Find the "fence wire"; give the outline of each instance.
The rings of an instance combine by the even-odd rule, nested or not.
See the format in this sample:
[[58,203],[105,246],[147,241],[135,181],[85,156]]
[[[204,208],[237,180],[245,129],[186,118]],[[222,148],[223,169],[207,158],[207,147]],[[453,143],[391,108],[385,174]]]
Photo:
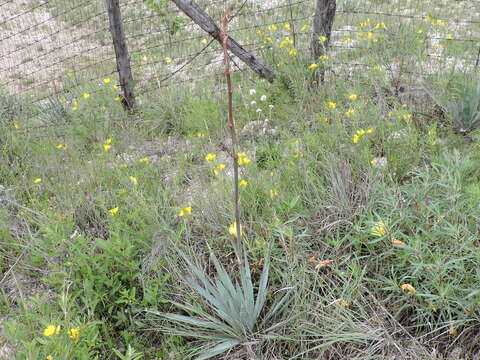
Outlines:
[[[26,5],[18,1],[7,1],[0,3],[0,82],[1,90],[31,104],[41,105],[53,100],[69,105],[84,93],[93,94],[101,91],[105,78],[111,80],[112,96],[117,97],[119,84],[107,10],[103,0],[88,0],[72,3],[66,0],[42,0]],[[371,1],[339,0],[328,56],[317,61],[324,62],[333,74],[370,76],[377,71],[400,71],[410,61],[409,71],[402,71],[413,77],[426,76],[450,69],[466,72],[476,71],[479,67],[480,49],[479,3],[447,1],[444,7],[432,7],[430,2],[422,0]],[[166,92],[172,87],[183,86],[198,90],[206,82],[217,83],[221,89],[222,59],[222,48],[172,4],[158,12],[150,7],[142,0],[121,0],[121,9],[126,40],[130,53],[136,96],[141,97],[152,91]],[[235,14],[228,34],[279,72],[288,60],[296,66],[308,66],[313,60],[309,58],[309,43],[312,38],[312,24],[316,0],[250,0],[237,3],[230,13]],[[225,0],[203,1],[197,2],[218,23],[224,7]],[[246,78],[255,76],[239,60],[233,57],[237,72]],[[296,53],[290,52],[295,47]]]

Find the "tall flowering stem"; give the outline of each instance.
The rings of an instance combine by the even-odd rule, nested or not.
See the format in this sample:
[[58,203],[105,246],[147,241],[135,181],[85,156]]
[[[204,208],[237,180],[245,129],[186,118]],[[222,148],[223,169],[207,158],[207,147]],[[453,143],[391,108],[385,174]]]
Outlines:
[[232,140],[232,153],[234,173],[234,195],[235,209],[236,231],[236,243],[233,241],[233,246],[236,254],[238,263],[242,264],[242,244],[241,233],[242,231],[240,219],[239,188],[239,174],[238,155],[237,151],[238,145],[233,114],[233,89],[231,76],[230,59],[227,46],[228,40],[228,26],[231,19],[226,8],[222,17],[222,27],[220,37],[223,45],[223,49],[225,70],[225,74],[227,85],[228,113],[227,126],[229,129]]

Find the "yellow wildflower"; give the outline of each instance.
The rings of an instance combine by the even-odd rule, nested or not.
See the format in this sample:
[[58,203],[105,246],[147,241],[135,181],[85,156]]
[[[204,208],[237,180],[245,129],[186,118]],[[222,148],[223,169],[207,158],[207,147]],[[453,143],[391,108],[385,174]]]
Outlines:
[[320,36],[319,39],[320,42],[326,42],[328,40],[326,36]]
[[83,92],[83,97],[84,99],[88,99],[90,96],[90,94],[86,92],[84,94]]
[[422,29],[420,29],[416,32],[419,34],[423,34],[424,32],[424,30]]
[[283,48],[285,47],[293,44],[293,40],[288,37],[286,37],[286,38],[282,40],[279,46],[279,48]]
[[20,128],[19,122],[16,120],[14,120],[13,123],[14,128],[17,130],[21,129]]
[[356,132],[359,136],[362,136],[366,134],[366,131],[363,129],[361,129]]
[[266,37],[268,38],[265,38],[264,43],[269,44],[267,43],[272,43],[273,41],[274,40],[270,37]]
[[119,211],[119,208],[117,207],[110,209],[107,211],[109,212],[111,216],[116,216]]
[[119,168],[123,169],[128,167],[128,164],[124,163],[123,163],[119,165]]
[[405,291],[407,291],[411,293],[415,293],[416,291],[415,287],[414,287],[410,284],[402,284],[400,288]]
[[200,41],[201,43],[202,44],[204,45],[208,43],[208,40],[205,38],[204,38]]
[[[237,236],[237,225],[236,221],[229,226],[228,231],[231,236]],[[244,236],[243,228],[240,224],[240,235],[243,236]]]
[[168,64],[172,62],[172,59],[169,57],[165,57],[164,60],[165,63]]
[[240,180],[239,185],[241,187],[246,187],[248,184],[249,183],[245,180]]
[[59,144],[55,146],[57,147],[55,148],[60,149],[66,149],[66,145],[64,144]]
[[75,74],[72,72],[67,72],[67,74],[65,74],[69,77],[71,77]]
[[268,30],[272,31],[276,31],[278,28],[275,24],[271,24],[273,25],[268,26]]
[[64,104],[64,102],[65,104],[67,100],[66,99],[66,98],[63,97],[59,99],[60,103]]
[[346,44],[350,43],[352,39],[350,37],[346,37],[345,39],[344,37],[343,43]]
[[107,144],[111,144],[113,141],[113,139],[109,138],[105,140],[104,143]]
[[335,109],[337,104],[335,103],[337,102],[328,102],[327,104],[327,108],[330,109]]
[[367,20],[363,22],[360,22],[359,27],[370,27],[371,25],[370,19],[368,17]]
[[43,334],[44,336],[49,337],[50,337],[54,335],[59,333],[60,331],[60,326],[50,325],[48,327],[44,329]]
[[298,54],[297,50],[296,49],[292,49],[287,53],[291,56],[297,56]]
[[358,96],[358,95],[353,93],[351,94],[347,97],[351,100],[357,100]]
[[295,158],[299,158],[303,157],[304,154],[302,153],[304,152],[298,151],[296,152],[295,152],[294,156]]
[[190,206],[188,206],[183,208],[179,211],[178,216],[180,217],[182,217],[186,216],[191,215],[192,207]]
[[283,25],[285,29],[290,30],[291,28],[291,24],[287,23],[286,23]]
[[215,160],[217,156],[215,155],[217,154],[208,153],[205,158],[205,159],[207,162],[211,162]]
[[247,157],[248,156],[244,153],[239,153],[237,154],[238,160],[238,165],[241,166],[249,164],[251,161],[251,159]]
[[69,330],[69,336],[73,341],[77,341],[79,337],[80,333],[80,330],[77,326],[77,328],[73,328]]
[[213,170],[215,175],[218,175],[225,169],[226,165],[224,164],[219,164],[215,166],[214,170]]
[[38,184],[42,182],[42,179],[41,178],[37,178],[33,180],[34,185],[35,184]]
[[111,149],[111,145],[107,144],[103,144],[103,150],[106,151],[110,150]]
[[309,27],[309,26],[308,24],[304,24],[301,28],[301,31],[304,32],[308,31]]
[[202,137],[206,136],[206,134],[202,132],[197,132],[196,136],[198,137]]
[[53,360],[54,359],[52,355],[47,355],[46,360]]
[[257,30],[257,34],[261,36],[264,36],[265,35],[265,31],[260,29],[261,30]]
[[120,102],[122,99],[122,98],[118,96],[114,98],[114,101]]
[[381,237],[387,234],[387,229],[386,225],[383,221],[379,221],[375,223],[371,230],[371,235],[379,237]]
[[137,185],[138,184],[138,180],[137,178],[133,176],[129,176],[130,181],[133,185]]
[[329,57],[327,55],[323,55],[319,57],[319,60],[326,61],[324,60],[328,60]]
[[309,69],[316,69],[318,66],[318,64],[314,63],[313,63],[309,65]]
[[104,84],[109,84],[111,81],[111,79],[107,77],[108,78],[104,78],[103,81]]
[[279,63],[275,65],[279,68],[284,66],[284,64],[283,63]]
[[77,111],[78,110],[78,106],[73,106],[72,109],[72,111]]
[[145,164],[149,164],[150,161],[148,157],[144,157],[144,158],[139,159],[139,162]]
[[345,112],[345,115],[348,117],[353,117],[355,114],[355,109],[351,108]]
[[360,138],[360,136],[356,134],[354,134],[353,137],[353,143],[356,144],[359,142]]
[[114,84],[115,85],[113,85],[110,87],[114,90],[117,90],[118,88],[118,86]]
[[275,200],[278,196],[278,191],[275,189],[270,189],[269,192],[269,196],[271,200]]
[[452,35],[447,35],[446,38],[446,40],[453,40],[454,38],[454,36]]
[[404,114],[403,117],[404,120],[410,120],[412,117],[412,115],[410,114]]
[[366,133],[369,134],[376,132],[375,131],[375,130],[371,128],[367,130]]
[[379,29],[386,28],[386,24],[383,22],[379,22],[381,23],[377,23],[374,28],[377,29]]

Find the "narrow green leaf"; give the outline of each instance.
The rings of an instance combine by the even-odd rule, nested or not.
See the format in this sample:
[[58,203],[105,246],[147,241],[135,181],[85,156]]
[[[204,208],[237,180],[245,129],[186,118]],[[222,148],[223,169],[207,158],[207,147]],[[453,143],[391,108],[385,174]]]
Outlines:
[[257,297],[255,305],[255,318],[258,318],[262,310],[266,300],[269,274],[269,268],[270,264],[269,259],[269,255],[267,255],[265,261],[264,265],[260,279],[259,287],[257,295]]
[[205,360],[213,357],[217,355],[221,354],[235,346],[241,343],[240,342],[240,341],[236,339],[232,339],[223,342],[206,351],[202,354],[196,357],[195,360]]

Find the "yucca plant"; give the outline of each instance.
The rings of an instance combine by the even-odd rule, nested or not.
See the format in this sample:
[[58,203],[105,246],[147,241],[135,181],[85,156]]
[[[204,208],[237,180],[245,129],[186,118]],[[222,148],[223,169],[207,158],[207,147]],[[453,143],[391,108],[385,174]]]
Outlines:
[[245,257],[239,273],[239,281],[234,280],[219,261],[212,251],[210,256],[216,270],[216,276],[214,280],[182,252],[178,251],[186,266],[187,270],[186,283],[192,289],[205,301],[200,304],[196,304],[172,302],[172,304],[187,315],[168,313],[158,314],[167,320],[162,330],[171,334],[199,340],[201,344],[192,350],[197,360],[207,359],[230,350],[236,346],[258,341],[261,336],[276,328],[285,322],[277,323],[268,327],[269,322],[284,307],[289,297],[289,292],[275,302],[265,314],[264,309],[267,297],[270,264],[268,255],[266,256],[255,297],[254,286],[248,261]]
[[480,82],[477,81],[476,83],[468,85],[463,88],[458,90],[456,95],[453,100],[446,101],[443,105],[444,110],[452,119],[458,131],[464,134],[466,134],[474,130],[480,126]]

